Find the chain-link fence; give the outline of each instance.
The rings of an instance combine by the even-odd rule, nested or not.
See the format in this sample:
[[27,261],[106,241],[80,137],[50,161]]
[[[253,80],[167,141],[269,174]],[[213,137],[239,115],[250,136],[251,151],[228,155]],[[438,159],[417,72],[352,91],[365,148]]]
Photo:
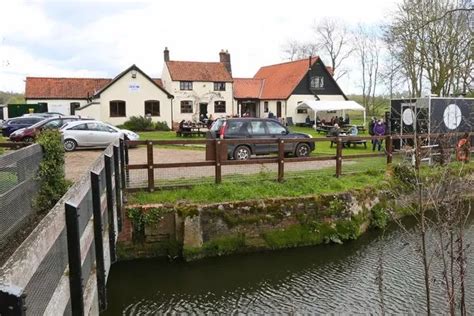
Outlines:
[[0,249],[17,230],[21,228],[23,223],[34,214],[33,204],[38,188],[38,184],[35,178],[42,158],[42,151],[40,146],[36,144],[14,151],[10,151],[0,156]]

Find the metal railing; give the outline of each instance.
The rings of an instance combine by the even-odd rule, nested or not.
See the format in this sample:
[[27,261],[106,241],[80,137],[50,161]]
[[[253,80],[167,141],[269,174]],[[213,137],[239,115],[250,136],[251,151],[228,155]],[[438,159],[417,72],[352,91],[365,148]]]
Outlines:
[[0,268],[0,315],[59,315],[66,314],[79,315],[90,314],[95,315],[106,308],[106,281],[111,264],[116,260],[115,244],[122,225],[122,210],[124,174],[123,157],[124,150],[123,139],[111,145],[94,161],[86,174],[72,186],[55,206],[47,214],[33,231]]

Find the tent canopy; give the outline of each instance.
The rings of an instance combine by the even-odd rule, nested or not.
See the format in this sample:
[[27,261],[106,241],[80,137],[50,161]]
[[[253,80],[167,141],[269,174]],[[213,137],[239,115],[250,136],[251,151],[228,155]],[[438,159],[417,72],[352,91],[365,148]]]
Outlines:
[[365,111],[365,108],[361,105],[354,101],[323,101],[311,100],[307,100],[302,102],[298,105],[296,109],[311,109],[316,112],[321,111],[347,110],[354,110]]
[[310,109],[314,111],[314,117],[316,120],[317,112],[320,111],[336,111],[343,110],[341,111],[350,110],[356,110],[364,112],[364,126],[366,122],[366,117],[365,108],[361,105],[354,101],[346,100],[348,101],[323,101],[311,100],[307,100],[300,103],[295,109]]

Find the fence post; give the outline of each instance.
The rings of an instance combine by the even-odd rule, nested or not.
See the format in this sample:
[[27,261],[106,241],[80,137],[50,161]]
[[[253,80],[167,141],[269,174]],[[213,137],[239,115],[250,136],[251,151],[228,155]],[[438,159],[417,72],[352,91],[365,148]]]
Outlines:
[[22,290],[21,289],[9,287],[8,289],[0,286],[0,315],[9,315],[22,316],[26,315],[25,310],[26,312],[26,307],[25,300],[26,296],[25,294],[21,294]]
[[122,230],[122,203],[121,196],[120,181],[119,160],[119,149],[118,147],[114,145],[113,148],[114,166],[115,182],[116,204],[117,217],[118,227],[118,231],[121,232]]
[[69,274],[70,296],[72,315],[84,315],[84,311],[83,288],[81,256],[80,237],[78,216],[78,208],[68,203],[65,203],[65,214],[67,237],[68,256]]
[[421,138],[420,136],[416,136],[416,141],[415,158],[415,169],[418,170],[420,166],[421,158]]
[[99,174],[91,172],[91,187],[92,199],[93,217],[94,235],[94,239],[96,262],[96,271],[97,287],[99,306],[100,311],[104,311],[107,306],[106,283],[103,241],[103,228],[101,204],[101,195]]
[[153,149],[153,142],[148,140],[147,145],[147,158],[148,178],[148,191],[153,193],[155,184],[154,183],[154,169],[153,164],[154,166]]
[[284,177],[284,146],[285,144],[283,139],[278,139],[278,181],[281,182],[283,181]]
[[217,184],[221,183],[221,143],[222,141],[218,139],[216,139],[215,154],[215,183]]
[[338,137],[336,141],[336,177],[339,178],[342,172],[342,142],[340,137]]
[[121,183],[121,188],[124,189],[125,189],[126,185],[125,178],[125,151],[124,147],[125,147],[123,138],[122,140],[121,138],[119,142],[120,150],[120,165]]
[[387,135],[386,137],[386,141],[387,159],[387,164],[391,164],[392,163],[393,153],[393,140],[391,135]]
[[129,161],[129,145],[127,140],[125,143],[124,150],[125,148],[125,153],[124,157],[125,161],[125,181],[126,187],[129,187],[129,178],[130,180],[129,173],[129,167],[128,169]]
[[114,197],[113,199],[112,176],[112,157],[108,156],[109,155],[104,155],[104,161],[106,184],[106,189],[107,209],[108,219],[109,227],[108,225],[109,240],[109,244],[111,263],[114,263],[116,260],[116,252],[115,239],[116,235],[115,224],[114,207],[113,203]]

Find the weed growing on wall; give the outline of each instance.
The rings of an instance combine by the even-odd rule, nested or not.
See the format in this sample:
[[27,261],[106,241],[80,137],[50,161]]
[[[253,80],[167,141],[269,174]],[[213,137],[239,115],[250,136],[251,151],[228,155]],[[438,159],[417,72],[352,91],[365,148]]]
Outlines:
[[37,174],[37,179],[39,182],[40,188],[35,201],[35,206],[39,212],[44,212],[50,210],[59,200],[64,195],[68,188],[69,184],[65,178],[64,165],[65,161],[63,145],[61,139],[61,133],[57,130],[44,130],[39,136],[37,142],[43,147],[43,159],[39,167]]

